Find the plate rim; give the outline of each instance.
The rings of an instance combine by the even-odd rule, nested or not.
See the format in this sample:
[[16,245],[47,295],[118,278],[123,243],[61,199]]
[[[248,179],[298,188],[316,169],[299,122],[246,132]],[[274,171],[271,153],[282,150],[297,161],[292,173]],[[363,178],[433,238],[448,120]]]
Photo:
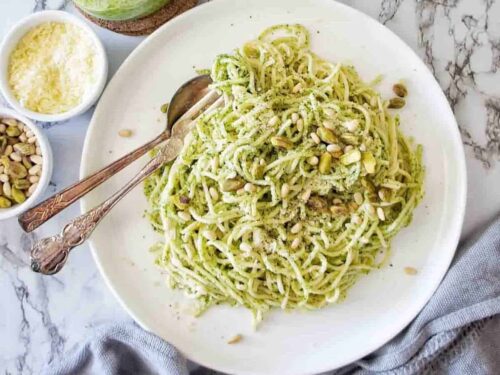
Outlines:
[[[457,182],[455,189],[457,200],[455,206],[458,214],[453,223],[452,228],[448,230],[450,247],[447,259],[443,259],[443,269],[442,273],[427,290],[421,304],[417,305],[411,310],[407,310],[407,318],[396,328],[389,330],[388,334],[381,334],[379,342],[365,349],[362,353],[348,357],[333,368],[329,366],[319,365],[313,369],[314,373],[318,373],[334,370],[354,362],[377,350],[403,331],[416,317],[433,296],[448,271],[456,252],[463,226],[465,215],[467,195],[467,176],[465,151],[455,116],[443,91],[433,74],[417,53],[398,35],[386,26],[371,16],[355,8],[335,0],[309,0],[316,2],[337,6],[353,12],[361,19],[383,28],[399,40],[409,54],[413,56],[415,62],[423,68],[423,74],[429,76],[433,91],[437,93],[446,104],[447,115],[452,119],[454,127],[451,132],[449,138],[457,152],[456,159]],[[230,4],[231,0],[218,0],[201,4],[176,17],[162,26],[142,41],[127,57],[116,71],[103,92],[103,97],[109,87],[113,87],[119,73],[132,63],[136,55],[138,55],[167,29],[172,28],[184,19],[202,11],[206,8],[225,2]],[[91,238],[88,242],[95,263],[103,280],[123,309],[145,330],[157,335],[151,328],[128,307],[127,303],[120,295],[104,270],[104,266],[99,259],[98,252]],[[86,132],[79,172],[80,179],[93,172],[89,168],[89,151],[92,134],[98,127],[98,123],[95,119],[102,109],[99,100],[93,114]],[[231,373],[260,374],[259,372],[251,371],[238,372],[233,368],[222,367],[218,368],[202,360],[190,356],[176,347],[183,356],[205,367]],[[84,196],[80,201],[80,211],[84,214],[90,207]],[[267,0],[271,3],[280,4],[286,3],[286,0]],[[289,372],[298,375],[313,373],[309,371],[301,372]]]

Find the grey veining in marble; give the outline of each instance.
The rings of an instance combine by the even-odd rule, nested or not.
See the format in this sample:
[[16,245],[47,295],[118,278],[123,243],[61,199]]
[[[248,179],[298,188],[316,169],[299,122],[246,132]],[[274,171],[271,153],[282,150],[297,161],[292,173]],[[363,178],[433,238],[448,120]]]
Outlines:
[[[417,52],[434,74],[446,95],[455,113],[466,149],[469,193],[464,234],[469,233],[500,211],[500,0],[343,0],[343,2],[368,14],[390,28]],[[0,374],[37,374],[45,363],[66,352],[88,333],[88,329],[105,321],[129,319],[104,285],[91,258],[88,247],[84,246],[75,251],[66,269],[55,277],[42,277],[31,272],[28,266],[27,251],[34,239],[56,233],[65,222],[79,213],[79,208],[75,205],[48,223],[34,234],[24,235],[14,220],[0,221]],[[41,124],[50,140],[55,156],[54,172],[47,196],[77,179],[84,136],[92,111],[75,119],[55,124]],[[76,14],[69,0],[1,0],[0,5],[0,38],[18,20],[27,14],[45,9],[64,9]],[[93,26],[106,46],[112,75],[131,51],[141,42],[143,38],[121,36]]]

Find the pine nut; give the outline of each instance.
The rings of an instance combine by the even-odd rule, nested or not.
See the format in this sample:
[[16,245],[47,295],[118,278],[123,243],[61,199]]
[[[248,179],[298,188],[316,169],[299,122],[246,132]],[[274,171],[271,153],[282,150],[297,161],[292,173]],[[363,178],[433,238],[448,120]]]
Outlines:
[[236,335],[229,340],[228,339],[227,344],[235,344],[239,342],[243,339],[243,336],[239,334],[237,335]]
[[32,138],[28,138],[27,142],[30,144],[34,144],[36,141],[36,137],[30,137]]
[[405,273],[409,275],[416,275],[418,271],[413,267],[405,267],[404,270]]
[[22,161],[22,156],[17,153],[18,152],[14,152],[9,155],[9,156],[13,161],[20,162]]
[[320,144],[321,141],[318,135],[314,132],[313,131],[310,135],[315,144]]
[[314,156],[313,156],[308,159],[308,163],[313,166],[317,165],[319,162],[319,161],[318,157]]
[[377,210],[377,215],[380,220],[383,221],[385,220],[385,214],[383,209],[381,208],[383,207],[378,207]]
[[340,146],[336,144],[331,144],[327,146],[327,151],[331,153],[336,152],[338,152],[342,150]]
[[301,243],[301,239],[298,237],[294,239],[291,244],[291,249],[295,249],[294,250],[298,248],[299,247]]
[[324,127],[330,130],[333,130],[335,127],[333,122],[328,120],[326,120],[322,122],[323,126]]
[[38,183],[35,183],[33,184],[29,187],[28,192],[29,195],[33,194],[36,189],[38,185]]
[[358,216],[360,215],[353,215],[351,219],[351,221],[352,223],[357,225],[361,224],[362,221],[360,217]]
[[307,189],[302,193],[301,198],[304,202],[307,202],[309,199],[312,191],[310,190],[312,189]]
[[36,165],[32,167],[28,170],[29,175],[36,175],[41,171],[41,167],[40,165]]
[[249,193],[253,193],[257,190],[256,186],[251,183],[246,183],[244,186],[244,190]]
[[300,232],[302,229],[302,224],[299,222],[297,223],[292,227],[290,231],[291,231],[292,234],[296,234]]
[[343,125],[348,131],[353,132],[357,129],[359,125],[357,120],[349,120],[344,122]]
[[366,213],[370,215],[371,216],[375,216],[376,214],[375,208],[369,203],[365,203],[364,208]]
[[284,183],[281,188],[281,197],[284,198],[287,196],[290,190],[290,188],[288,184],[286,183]]
[[218,170],[219,164],[219,160],[218,156],[216,156],[212,159],[211,164],[212,172],[216,172],[217,168]]
[[118,134],[119,136],[124,137],[130,137],[132,135],[132,131],[129,129],[123,129],[118,132]]
[[30,158],[30,160],[34,163],[38,165],[42,165],[43,163],[43,158],[39,155],[31,155]]
[[189,221],[191,218],[191,216],[189,212],[185,211],[179,211],[178,214],[179,218],[184,221]]
[[361,205],[363,202],[363,197],[361,193],[360,192],[356,192],[353,197],[354,197],[354,202],[355,200],[356,204]]
[[293,124],[296,124],[299,119],[299,117],[298,113],[292,113],[291,118]]
[[219,195],[218,191],[214,187],[210,187],[209,189],[209,193],[211,197],[214,201],[217,201],[219,199]]
[[278,116],[274,116],[269,120],[268,124],[271,126],[275,126],[278,122],[279,120]]
[[299,119],[297,122],[296,126],[298,131],[301,132],[303,129],[304,123],[302,119]]
[[381,201],[386,201],[388,200],[388,196],[389,194],[387,189],[385,188],[383,188],[379,190],[377,194]]
[[10,197],[11,197],[11,191],[12,193],[11,186],[11,185],[9,181],[4,181],[3,188],[3,192],[5,196]]
[[301,83],[299,83],[295,85],[292,90],[293,93],[300,93],[298,92],[302,91],[302,87]]

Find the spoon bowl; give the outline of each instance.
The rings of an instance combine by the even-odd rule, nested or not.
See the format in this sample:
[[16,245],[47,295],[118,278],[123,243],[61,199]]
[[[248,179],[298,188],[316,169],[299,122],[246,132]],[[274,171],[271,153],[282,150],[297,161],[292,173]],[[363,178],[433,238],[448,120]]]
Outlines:
[[174,94],[167,110],[167,129],[170,130],[175,122],[206,95],[210,90],[209,86],[212,82],[210,75],[200,75],[186,82],[182,85],[179,88]]

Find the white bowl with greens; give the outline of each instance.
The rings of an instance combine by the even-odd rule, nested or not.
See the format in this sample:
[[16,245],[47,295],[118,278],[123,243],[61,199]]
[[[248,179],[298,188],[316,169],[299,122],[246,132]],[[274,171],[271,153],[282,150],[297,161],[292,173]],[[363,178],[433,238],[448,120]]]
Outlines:
[[0,108],[0,220],[6,219],[19,215],[33,205],[43,193],[49,183],[52,172],[53,159],[49,142],[44,135],[32,121],[7,108]]

